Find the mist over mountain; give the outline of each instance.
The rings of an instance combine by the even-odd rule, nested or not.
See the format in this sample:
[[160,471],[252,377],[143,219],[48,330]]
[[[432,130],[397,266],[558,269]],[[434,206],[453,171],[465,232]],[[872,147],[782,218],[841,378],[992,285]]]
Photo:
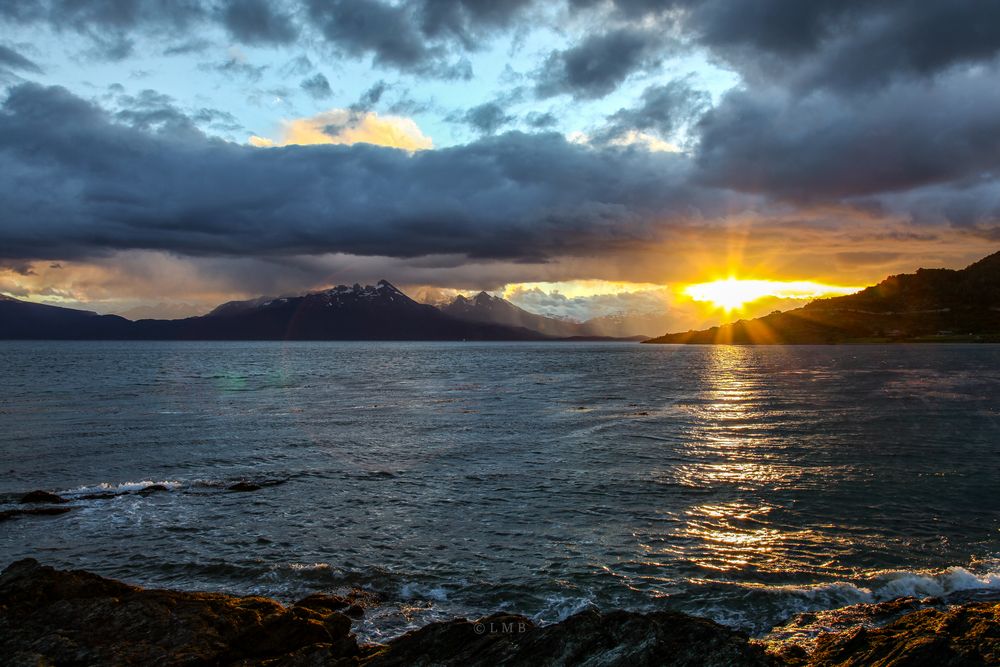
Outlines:
[[645,342],[654,343],[720,343],[753,344],[919,341],[947,341],[991,342],[1000,341],[1000,251],[960,270],[940,269],[919,269],[915,273],[890,276],[881,282],[850,295],[815,300],[800,308],[702,330],[668,334]]
[[532,313],[500,297],[494,296],[484,291],[470,298],[459,295],[452,302],[439,306],[443,312],[463,320],[523,327],[554,337],[590,337],[645,338],[664,327],[667,318],[667,314],[619,313],[590,319],[582,322]]

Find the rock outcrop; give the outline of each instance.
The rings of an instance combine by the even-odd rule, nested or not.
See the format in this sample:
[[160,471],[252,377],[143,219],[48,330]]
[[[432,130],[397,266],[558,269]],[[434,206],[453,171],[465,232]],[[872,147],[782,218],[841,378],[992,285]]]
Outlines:
[[881,628],[858,628],[819,636],[810,652],[799,645],[766,651],[763,644],[711,621],[668,611],[649,613],[585,611],[557,624],[539,627],[523,616],[499,614],[472,621],[461,619],[431,624],[383,644],[360,644],[352,631],[352,619],[365,613],[354,598],[316,593],[288,607],[268,598],[144,589],[81,571],[60,571],[28,559],[11,564],[0,576],[0,656],[4,665],[29,666],[227,665],[272,667],[515,666],[551,665],[712,667],[789,665],[794,667],[976,665],[1000,664],[1000,604],[976,602],[944,610],[924,609],[904,615]]
[[877,628],[858,627],[844,632],[823,634],[816,639],[811,652],[777,654],[785,664],[797,667],[859,667],[873,665],[884,667],[978,667],[988,665],[1000,665],[1000,602],[971,603],[944,610],[929,608],[906,614],[885,626]]

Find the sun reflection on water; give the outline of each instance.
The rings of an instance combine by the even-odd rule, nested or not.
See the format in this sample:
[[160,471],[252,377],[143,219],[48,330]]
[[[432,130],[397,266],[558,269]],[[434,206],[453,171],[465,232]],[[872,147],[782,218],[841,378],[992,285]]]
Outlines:
[[775,495],[770,490],[794,488],[808,471],[802,465],[775,457],[774,427],[786,418],[771,402],[772,389],[765,374],[747,372],[759,351],[749,347],[713,346],[704,371],[704,390],[686,403],[691,426],[683,451],[684,461],[660,472],[664,482],[703,492],[706,500],[670,514],[666,531],[648,536],[642,543],[647,562],[682,562],[692,568],[692,575],[712,577],[738,572],[747,575],[776,576],[782,573],[816,571],[830,564],[830,554],[837,551],[839,540],[817,528],[805,527],[791,518],[794,507],[784,507],[762,500]]

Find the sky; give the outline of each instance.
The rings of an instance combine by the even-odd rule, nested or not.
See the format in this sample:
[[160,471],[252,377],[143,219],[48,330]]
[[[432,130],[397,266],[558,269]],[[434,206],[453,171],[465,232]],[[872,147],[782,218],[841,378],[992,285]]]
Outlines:
[[[673,312],[676,327],[724,321],[727,309],[693,298],[690,285],[731,278],[856,287],[923,266],[959,268],[1000,248],[1000,3],[989,0],[568,0],[562,3],[527,0],[174,0],[17,0],[0,5],[0,292],[20,298],[135,316],[190,316],[229,299],[300,293],[340,283],[372,283],[383,277],[427,302],[486,289],[537,312],[580,319],[628,310]],[[757,310],[794,306],[814,295],[785,288],[756,304]]]

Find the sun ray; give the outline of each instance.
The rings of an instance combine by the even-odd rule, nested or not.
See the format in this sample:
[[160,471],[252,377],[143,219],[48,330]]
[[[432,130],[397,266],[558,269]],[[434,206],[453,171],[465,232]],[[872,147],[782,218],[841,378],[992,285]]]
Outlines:
[[809,281],[793,281],[753,280],[730,277],[726,279],[689,285],[684,290],[684,294],[696,301],[709,303],[727,312],[738,310],[750,303],[768,297],[784,299],[808,299],[849,294],[860,290],[860,287],[826,285]]

